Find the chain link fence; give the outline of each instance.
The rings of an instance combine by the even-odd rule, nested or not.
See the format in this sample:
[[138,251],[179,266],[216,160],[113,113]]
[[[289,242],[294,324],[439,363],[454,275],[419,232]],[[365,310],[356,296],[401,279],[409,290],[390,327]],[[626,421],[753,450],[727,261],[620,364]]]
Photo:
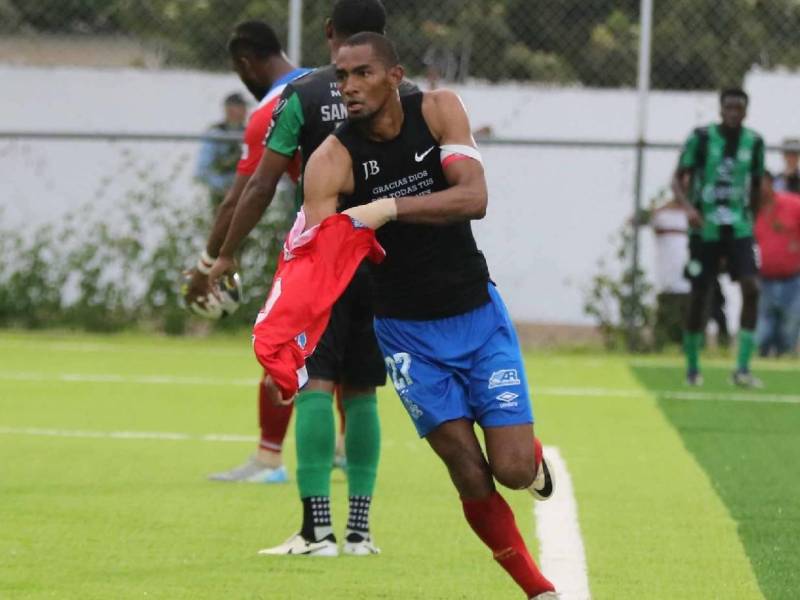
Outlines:
[[[434,69],[444,81],[486,80],[495,82],[508,80],[611,88],[635,86],[641,0],[555,0],[441,0],[433,4],[425,0],[385,0],[389,31],[411,73],[419,77]],[[43,45],[84,44],[117,49],[105,55],[94,54],[95,65],[108,60],[116,65],[139,66],[225,71],[229,66],[224,44],[235,23],[248,19],[263,19],[270,23],[283,39],[287,39],[290,3],[285,0],[4,0],[0,1],[0,31],[3,35],[3,59],[13,59],[15,45],[23,55],[26,46],[40,45],[40,60],[46,60]],[[800,4],[795,0],[657,0],[654,5],[652,80],[654,89],[709,90],[740,83],[751,68],[797,67],[800,63],[800,50],[796,36],[800,26]],[[303,0],[302,5],[302,35],[303,63],[312,66],[326,63],[329,55],[322,32],[333,3],[328,0]]]
[[[637,188],[644,205],[668,184],[679,144],[693,127],[717,120],[717,91],[724,86],[746,85],[753,99],[748,124],[765,135],[773,169],[782,167],[777,148],[784,138],[800,133],[795,98],[800,88],[793,70],[800,66],[800,3],[796,0],[653,0],[650,87],[644,139],[639,139],[637,82],[642,0],[438,0],[385,0],[388,34],[396,43],[409,75],[424,88],[452,86],[463,95],[486,155],[492,207],[489,220],[476,228],[500,282],[507,284],[511,312],[519,321],[589,323],[582,309],[587,290],[603,259],[617,274],[626,266],[615,258],[619,232],[633,212]],[[110,220],[139,177],[125,168],[120,154],[159,165],[183,163],[163,201],[208,211],[202,188],[192,181],[192,165],[205,127],[219,117],[221,99],[232,91],[248,94],[229,70],[226,42],[236,22],[260,18],[270,23],[289,48],[291,7],[301,5],[299,40],[303,66],[323,65],[331,59],[322,29],[334,2],[326,0],[0,0],[0,75],[6,83],[0,109],[0,224],[21,229],[99,196]],[[523,271],[503,259],[507,251],[522,257]],[[641,260],[647,272],[649,240],[643,239]]]

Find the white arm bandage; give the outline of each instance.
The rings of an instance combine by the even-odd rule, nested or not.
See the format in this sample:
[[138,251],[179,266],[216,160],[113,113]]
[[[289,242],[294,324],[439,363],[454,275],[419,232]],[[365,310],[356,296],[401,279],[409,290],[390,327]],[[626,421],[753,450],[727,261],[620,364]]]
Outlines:
[[456,155],[461,155],[475,160],[482,163],[482,158],[480,152],[475,148],[471,146],[458,144],[447,144],[440,147],[440,158],[441,162],[445,162],[448,157]]

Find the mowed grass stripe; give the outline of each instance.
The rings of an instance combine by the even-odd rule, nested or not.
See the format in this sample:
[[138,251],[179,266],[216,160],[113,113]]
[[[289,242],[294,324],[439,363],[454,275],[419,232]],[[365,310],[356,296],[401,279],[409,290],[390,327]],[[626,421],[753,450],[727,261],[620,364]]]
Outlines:
[[574,388],[595,387],[631,390],[631,395],[588,400],[582,396],[536,394],[537,432],[547,444],[557,444],[572,473],[588,564],[592,598],[762,598],[758,585],[737,533],[736,525],[715,491],[712,484],[659,409],[657,401],[634,381],[623,358],[608,357],[604,369],[583,370],[533,355],[529,361],[529,375],[535,391],[567,384]]
[[[800,482],[797,477],[797,459],[800,454],[800,407],[791,404],[769,403],[758,405],[735,402],[701,403],[686,403],[665,399],[660,402],[661,409],[682,437],[685,445],[703,467],[738,525],[738,530],[765,596],[775,600],[794,600],[800,587],[800,554],[797,541],[800,537]],[[682,376],[681,368],[670,371],[635,366],[634,373],[643,385],[657,393]],[[800,389],[800,371],[788,379],[781,373],[763,372],[767,389],[787,392]],[[711,390],[725,386],[723,373],[707,373],[705,387]]]
[[[396,395],[387,389],[379,395],[385,441],[373,514],[374,535],[384,554],[360,560],[347,557],[319,561],[257,557],[257,549],[279,543],[297,530],[301,514],[295,486],[224,485],[205,481],[205,475],[243,461],[255,445],[207,443],[198,439],[108,439],[12,435],[0,436],[1,471],[0,508],[4,525],[0,543],[3,575],[0,579],[0,598],[273,598],[305,600],[309,598],[452,599],[492,598],[516,600],[520,593],[464,522],[458,497],[439,461],[417,436]],[[239,344],[217,340],[166,341],[185,350],[171,353],[84,352],[81,356],[37,353],[35,343],[29,349],[0,347],[3,369],[33,371],[45,363],[52,373],[113,373],[129,376],[154,370],[159,376],[252,378],[253,386],[147,385],[125,382],[3,381],[0,385],[0,425],[88,431],[182,432],[195,437],[215,431],[256,432],[256,368],[247,344],[229,356],[221,352],[212,364],[199,359],[204,345]],[[505,493],[535,550],[530,496],[523,492]],[[340,536],[346,521],[346,486],[341,472],[333,473],[334,528]],[[291,473],[295,467],[290,435],[286,458]],[[108,345],[104,338],[86,337],[91,344]],[[136,347],[143,346],[148,338],[140,337]]]

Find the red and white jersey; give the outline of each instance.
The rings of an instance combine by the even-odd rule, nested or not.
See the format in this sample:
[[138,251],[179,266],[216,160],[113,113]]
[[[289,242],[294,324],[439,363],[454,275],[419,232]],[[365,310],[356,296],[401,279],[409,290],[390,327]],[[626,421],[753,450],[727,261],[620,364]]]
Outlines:
[[[278,104],[282,93],[288,83],[308,72],[308,69],[296,69],[278,80],[259,103],[249,118],[245,131],[241,157],[236,170],[238,174],[249,176],[253,174],[264,152],[264,143],[272,118],[273,111]],[[300,157],[298,151],[293,158],[287,172],[293,183],[298,181],[300,173]]]
[[343,214],[330,216],[317,226],[305,232],[305,217],[302,210],[286,240],[266,303],[256,319],[253,331],[253,345],[257,359],[276,384],[285,400],[291,399],[306,382],[305,359],[312,354],[328,323],[333,305],[345,290],[363,259],[381,263],[386,254],[376,239],[374,231]]

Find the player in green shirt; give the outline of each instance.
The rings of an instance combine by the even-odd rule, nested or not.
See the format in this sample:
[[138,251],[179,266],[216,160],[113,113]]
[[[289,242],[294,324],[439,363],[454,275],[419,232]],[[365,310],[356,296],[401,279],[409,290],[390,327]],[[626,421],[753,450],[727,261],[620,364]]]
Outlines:
[[694,386],[702,384],[699,359],[710,291],[723,263],[732,279],[740,284],[742,297],[737,363],[732,376],[733,383],[745,387],[760,387],[760,382],[750,373],[750,360],[753,352],[759,290],[757,276],[758,272],[753,234],[753,224],[760,197],[760,181],[764,171],[764,142],[760,135],[742,125],[747,112],[748,96],[742,89],[726,89],[720,95],[722,122],[695,129],[685,142],[673,180],[673,191],[688,213],[690,225],[690,260],[686,270],[692,286],[684,342],[684,348],[687,360],[687,383]]

